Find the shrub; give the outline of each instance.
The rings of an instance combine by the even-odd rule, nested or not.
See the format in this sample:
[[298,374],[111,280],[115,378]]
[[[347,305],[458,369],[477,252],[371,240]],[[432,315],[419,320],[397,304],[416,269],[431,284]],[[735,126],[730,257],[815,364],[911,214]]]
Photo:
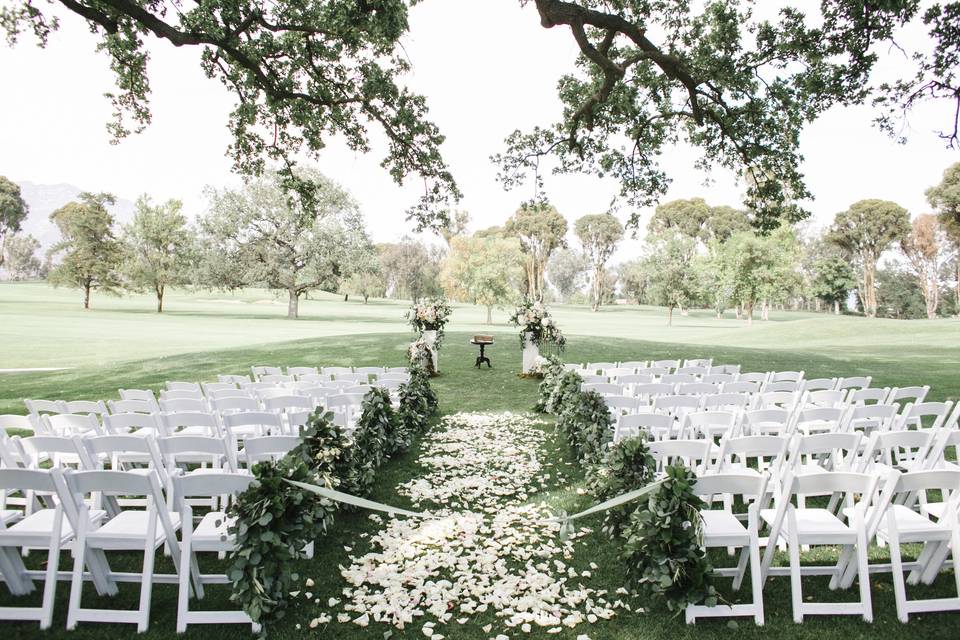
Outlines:
[[563,362],[556,356],[545,356],[547,364],[543,365],[542,370],[543,378],[538,387],[538,400],[533,410],[541,413],[547,412],[550,398],[560,378],[565,372]]
[[424,431],[430,418],[435,412],[438,406],[437,397],[430,387],[428,374],[420,369],[412,369],[411,374],[411,380],[399,388],[400,407],[397,413],[398,424],[397,435],[398,444],[405,450],[409,447],[414,436]]
[[717,605],[718,597],[711,578],[712,569],[702,546],[702,525],[698,511],[705,503],[691,491],[697,476],[683,465],[674,465],[667,468],[664,484],[648,498],[647,503],[635,509],[624,532],[625,542],[623,552],[631,584],[648,595],[663,600],[671,611],[681,611],[691,604]]
[[547,412],[557,416],[561,415],[566,406],[570,400],[579,394],[582,381],[580,375],[572,371],[565,371],[557,378],[553,389],[548,398],[546,405]]
[[[602,462],[589,468],[587,475],[587,482],[589,489],[599,503],[641,488],[653,482],[656,469],[656,461],[649,451],[644,434],[639,436],[625,439],[609,448]],[[606,511],[602,530],[615,539],[620,539],[631,514],[637,507],[636,503],[629,503]]]
[[569,396],[557,421],[558,430],[563,433],[582,464],[599,464],[603,459],[607,446],[612,440],[612,418],[602,395],[592,391],[582,392],[578,390],[576,394]]

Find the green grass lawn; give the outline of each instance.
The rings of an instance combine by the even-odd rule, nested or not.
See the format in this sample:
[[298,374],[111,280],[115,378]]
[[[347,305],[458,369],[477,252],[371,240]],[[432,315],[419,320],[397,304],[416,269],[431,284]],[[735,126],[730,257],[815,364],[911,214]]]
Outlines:
[[[50,289],[39,284],[0,286],[0,368],[55,366],[73,367],[59,372],[0,374],[0,413],[23,412],[22,398],[115,398],[117,388],[161,387],[166,380],[203,380],[224,372],[244,372],[253,364],[312,365],[402,364],[410,335],[402,317],[406,304],[380,301],[365,305],[328,297],[303,304],[304,320],[287,322],[282,306],[266,303],[270,294],[253,291],[235,295],[173,294],[167,313],[156,315],[148,296],[119,299],[95,296],[93,311],[83,312],[76,292]],[[960,398],[960,322],[884,321],[784,313],[749,328],[731,319],[717,321],[707,313],[694,313],[668,328],[661,310],[617,307],[594,314],[580,307],[557,307],[555,316],[571,338],[565,357],[571,361],[713,356],[718,362],[739,362],[745,370],[804,369],[809,377],[870,374],[878,385],[931,384],[931,399]],[[788,578],[772,578],[765,590],[767,626],[759,629],[744,619],[733,632],[724,620],[699,623],[692,628],[667,612],[620,613],[615,619],[552,636],[514,632],[508,636],[571,639],[586,632],[592,640],[747,637],[822,638],[901,638],[904,634],[943,639],[960,638],[960,613],[916,615],[906,627],[896,621],[892,583],[886,574],[873,577],[874,624],[849,617],[808,617],[802,626],[792,623]],[[497,344],[489,350],[495,368],[474,370],[475,349],[466,343],[472,332],[492,330],[482,325],[483,309],[458,305],[441,356],[442,375],[433,381],[445,413],[463,410],[526,410],[534,403],[537,381],[519,379],[520,353],[515,334],[498,312]],[[375,527],[364,514],[340,514],[334,531],[317,545],[317,558],[304,564],[302,574],[316,580],[314,595],[324,602],[344,587],[337,566],[347,562],[346,544],[357,554],[366,552],[363,536]],[[302,606],[270,632],[276,638],[383,639],[384,626],[335,625],[310,631],[305,624],[319,612],[314,606]],[[75,632],[64,631],[68,583],[60,583],[54,629],[41,634],[35,624],[3,624],[17,638],[69,638],[97,640],[134,635],[133,627],[84,624]],[[616,546],[597,533],[589,536],[573,563],[580,569],[598,563],[591,586],[615,590],[624,580]],[[393,487],[419,474],[413,450],[382,467],[373,499],[406,506]],[[176,588],[159,584],[154,591],[150,638],[174,638]],[[244,627],[223,625],[190,627],[186,637],[212,639],[246,637]],[[469,624],[437,630],[451,640],[486,640],[481,627],[493,619],[479,618]],[[534,497],[571,511],[587,506],[590,498],[557,491]],[[132,607],[137,597],[137,586],[125,585],[118,600],[101,605]],[[558,463],[570,459],[565,448],[555,443],[547,454]],[[210,606],[226,605],[226,590],[210,588]],[[944,575],[930,591],[950,596],[951,580]],[[819,598],[843,598],[826,590],[825,583],[807,591]],[[392,637],[422,638],[419,624]],[[11,603],[5,589],[0,586],[0,606]],[[96,598],[86,592],[85,606],[95,606]],[[40,554],[32,554],[30,563],[41,563]],[[157,570],[170,570],[169,563],[161,561]],[[71,567],[65,554],[61,568]]]

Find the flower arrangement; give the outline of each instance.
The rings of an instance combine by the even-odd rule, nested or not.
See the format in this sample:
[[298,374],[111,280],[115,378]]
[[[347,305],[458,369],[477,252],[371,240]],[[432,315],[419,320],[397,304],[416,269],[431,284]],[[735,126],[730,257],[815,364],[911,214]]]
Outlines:
[[520,328],[520,335],[521,347],[524,346],[525,335],[529,333],[530,340],[538,347],[545,343],[552,343],[562,350],[566,340],[550,314],[542,302],[535,302],[526,300],[513,312],[509,321]]
[[432,352],[429,344],[424,338],[420,338],[410,344],[408,348],[408,356],[411,367],[420,367],[432,376],[433,370]]
[[407,312],[406,316],[413,329],[422,335],[424,331],[437,331],[437,336],[435,346],[438,350],[442,341],[444,327],[452,313],[452,309],[446,300],[439,298],[429,298],[413,305]]

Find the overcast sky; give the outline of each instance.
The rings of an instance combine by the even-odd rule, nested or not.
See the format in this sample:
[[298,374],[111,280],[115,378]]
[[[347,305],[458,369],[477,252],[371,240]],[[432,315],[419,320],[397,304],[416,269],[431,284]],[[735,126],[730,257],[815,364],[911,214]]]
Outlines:
[[[112,109],[103,94],[113,88],[107,58],[94,50],[96,41],[81,18],[61,10],[62,25],[45,50],[38,49],[26,35],[13,50],[0,43],[0,61],[6,94],[0,105],[0,172],[18,182],[69,183],[88,190],[109,191],[130,200],[145,192],[159,199],[181,197],[192,214],[204,208],[203,186],[237,184],[224,153],[229,142],[226,121],[233,99],[218,82],[207,79],[199,68],[199,51],[153,42],[151,66],[153,124],[146,132],[110,146],[105,128]],[[577,50],[567,29],[543,30],[532,5],[522,10],[516,0],[484,0],[485,11],[471,11],[465,23],[462,1],[428,0],[413,8],[411,33],[402,42],[414,66],[409,85],[427,96],[432,118],[448,138],[442,150],[465,196],[461,206],[470,212],[474,229],[502,223],[530,192],[505,192],[496,182],[489,156],[501,150],[504,137],[514,129],[553,122],[561,109],[554,90],[560,74],[570,69]],[[925,107],[912,114],[907,145],[897,145],[871,125],[873,111],[868,107],[835,109],[807,128],[801,144],[816,226],[828,224],[834,214],[858,199],[873,197],[895,200],[915,214],[927,211],[923,191],[938,181],[946,165],[960,160],[960,152],[946,149],[933,131],[946,126],[947,105]],[[369,155],[357,155],[333,140],[320,161],[321,170],[347,187],[361,203],[375,241],[390,241],[411,230],[403,212],[416,199],[416,187],[398,188],[380,166],[382,146]],[[692,168],[697,153],[681,146],[667,153],[667,165],[674,182],[666,199],[703,196],[712,204],[739,205],[744,188],[728,172],[699,173]],[[552,201],[569,220],[606,209],[616,185],[588,177],[550,177],[546,189]],[[636,254],[638,242],[629,242],[617,257],[622,260]],[[883,72],[895,76],[900,69],[893,63]]]

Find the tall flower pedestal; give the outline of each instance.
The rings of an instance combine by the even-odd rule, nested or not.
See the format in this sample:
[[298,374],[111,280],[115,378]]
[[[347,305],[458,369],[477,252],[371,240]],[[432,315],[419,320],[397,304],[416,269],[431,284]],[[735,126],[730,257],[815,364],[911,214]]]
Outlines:
[[539,348],[532,340],[532,334],[529,332],[524,333],[522,356],[522,374],[529,374],[536,366],[539,355]]
[[434,373],[439,373],[438,362],[438,352],[436,344],[437,338],[437,330],[424,330],[422,333],[422,337],[429,347],[431,355],[432,367]]

